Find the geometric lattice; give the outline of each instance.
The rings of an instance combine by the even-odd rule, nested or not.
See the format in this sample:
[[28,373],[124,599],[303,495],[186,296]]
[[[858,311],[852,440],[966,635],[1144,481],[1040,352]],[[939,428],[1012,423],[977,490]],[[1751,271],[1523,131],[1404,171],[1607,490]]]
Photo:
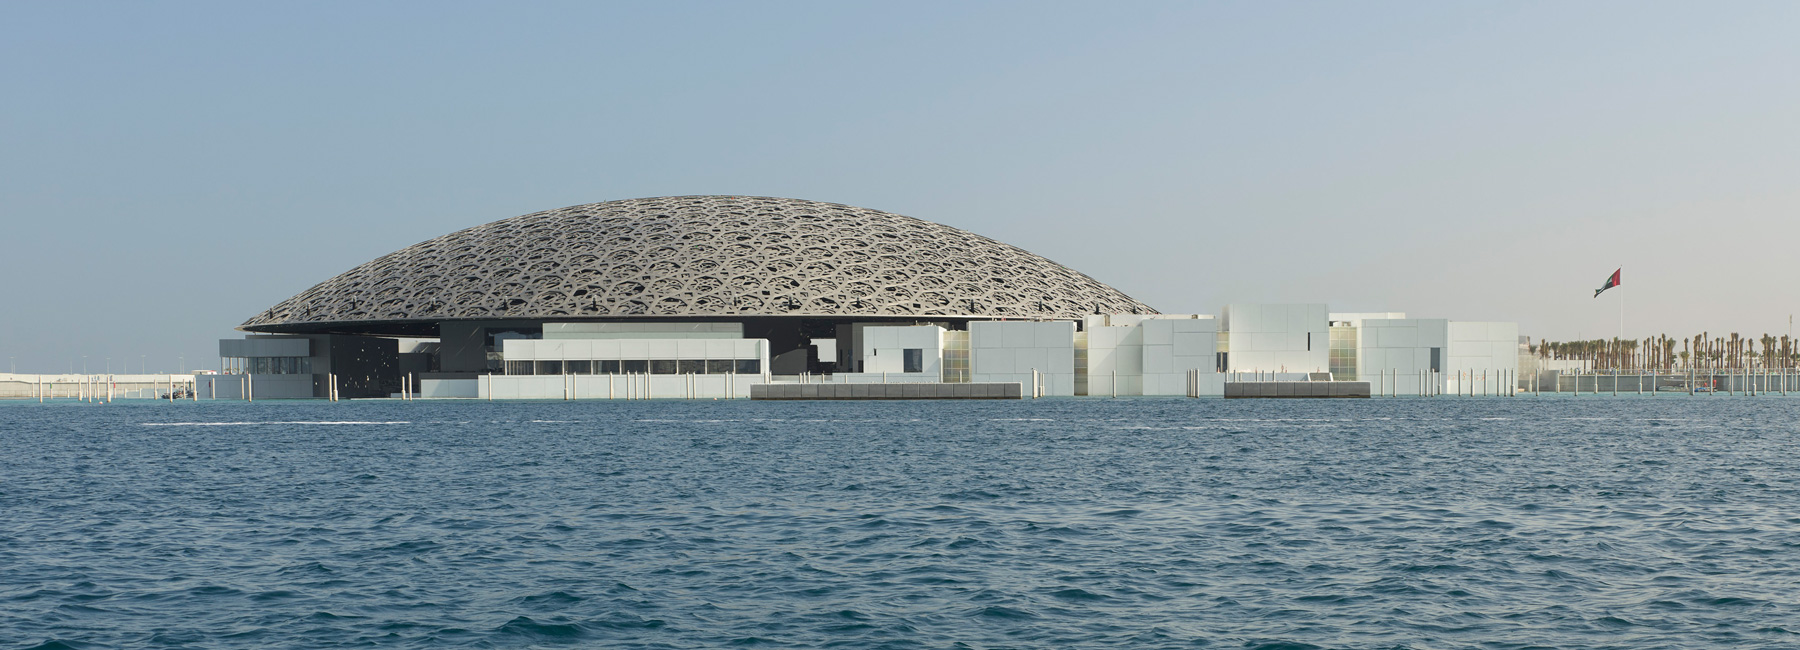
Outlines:
[[838,204],[766,197],[694,196],[623,200],[576,206],[506,219],[456,232],[388,254],[330,279],[245,322],[240,329],[277,331],[300,325],[465,319],[565,319],[633,317],[838,316],[1078,317],[1093,313],[1156,313],[1153,309],[1098,281],[1022,249],[953,228],[905,216]]

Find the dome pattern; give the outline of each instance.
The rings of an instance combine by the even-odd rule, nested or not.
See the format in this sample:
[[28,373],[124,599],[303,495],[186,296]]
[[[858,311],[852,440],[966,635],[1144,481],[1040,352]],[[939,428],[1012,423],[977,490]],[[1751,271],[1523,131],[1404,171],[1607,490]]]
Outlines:
[[365,263],[272,307],[239,327],[249,331],[284,331],[311,325],[465,319],[565,319],[639,317],[867,316],[1042,317],[1076,318],[1090,313],[1156,313],[1153,309],[1094,279],[1022,249],[953,228],[905,216],[832,203],[764,197],[694,196],[623,200],[575,206],[501,220],[435,238]]

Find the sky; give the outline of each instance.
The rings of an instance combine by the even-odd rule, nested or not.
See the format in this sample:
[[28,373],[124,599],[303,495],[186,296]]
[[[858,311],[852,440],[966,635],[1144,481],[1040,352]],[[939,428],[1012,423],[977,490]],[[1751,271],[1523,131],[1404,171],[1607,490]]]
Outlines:
[[[18,373],[218,367],[217,340],[265,308],[374,257],[457,229],[540,210],[615,199],[697,194],[785,196],[849,204],[936,221],[1016,245],[1091,275],[1166,313],[1216,313],[1228,302],[1326,302],[1335,312],[1402,311],[1414,317],[1516,321],[1533,338],[1786,333],[1800,298],[1800,2],[1538,2],[488,2],[0,2],[0,354]],[[1622,289],[1591,294],[1619,266]]]

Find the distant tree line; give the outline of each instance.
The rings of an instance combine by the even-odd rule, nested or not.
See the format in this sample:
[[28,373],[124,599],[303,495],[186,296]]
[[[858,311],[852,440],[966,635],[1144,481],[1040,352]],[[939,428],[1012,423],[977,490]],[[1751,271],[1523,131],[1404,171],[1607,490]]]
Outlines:
[[1704,332],[1689,338],[1673,338],[1663,335],[1637,340],[1619,338],[1554,342],[1542,340],[1530,347],[1530,352],[1542,359],[1586,361],[1595,369],[1638,369],[1649,370],[1749,368],[1786,369],[1800,367],[1800,352],[1793,337],[1764,334],[1759,338],[1744,337],[1737,333],[1716,337]]

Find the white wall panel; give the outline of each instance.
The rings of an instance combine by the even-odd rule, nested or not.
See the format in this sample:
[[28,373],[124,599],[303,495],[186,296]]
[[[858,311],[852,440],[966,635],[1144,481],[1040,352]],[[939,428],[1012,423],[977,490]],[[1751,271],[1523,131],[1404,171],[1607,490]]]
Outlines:
[[[1074,373],[1073,365],[1075,324],[1070,321],[979,321],[970,323],[971,353],[971,382],[1022,382],[1029,392],[1032,368],[1041,373],[1047,396],[1073,395]],[[1090,356],[1093,341],[1090,334]]]

